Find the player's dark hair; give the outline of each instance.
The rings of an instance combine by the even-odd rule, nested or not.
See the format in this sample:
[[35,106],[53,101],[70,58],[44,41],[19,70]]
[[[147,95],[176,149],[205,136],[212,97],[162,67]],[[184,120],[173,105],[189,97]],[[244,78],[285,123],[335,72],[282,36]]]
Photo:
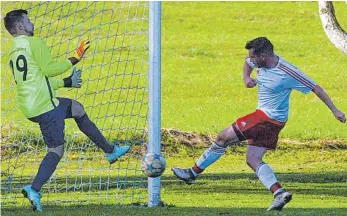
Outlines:
[[245,48],[248,50],[253,49],[253,53],[256,55],[264,54],[269,56],[273,55],[273,50],[274,48],[272,43],[265,37],[258,37],[246,43]]
[[19,22],[21,22],[23,19],[23,14],[26,14],[27,16],[28,12],[27,11],[22,9],[17,9],[19,10],[13,10],[7,13],[5,17],[4,18],[4,23],[5,27],[10,34],[12,35],[16,33],[14,28],[16,23]]

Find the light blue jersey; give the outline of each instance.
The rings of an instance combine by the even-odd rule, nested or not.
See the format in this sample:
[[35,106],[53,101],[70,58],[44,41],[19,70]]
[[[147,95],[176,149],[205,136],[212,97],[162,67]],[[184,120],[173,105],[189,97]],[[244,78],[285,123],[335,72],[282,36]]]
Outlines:
[[[259,109],[266,113],[270,118],[276,120],[280,122],[286,122],[288,119],[289,104],[289,100],[290,94],[293,89],[297,90],[305,94],[307,94],[315,88],[316,83],[307,76],[297,68],[279,56],[278,55],[279,60],[277,65],[273,68],[258,68],[257,72],[258,90],[258,105],[257,109]],[[256,68],[254,64],[250,61],[250,57],[245,60],[251,68]]]

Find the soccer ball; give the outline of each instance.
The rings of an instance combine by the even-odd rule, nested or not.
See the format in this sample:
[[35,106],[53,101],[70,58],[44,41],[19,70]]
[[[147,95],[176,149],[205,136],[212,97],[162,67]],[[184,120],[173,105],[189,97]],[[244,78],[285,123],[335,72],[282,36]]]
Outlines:
[[147,153],[142,159],[141,168],[144,174],[148,176],[149,177],[157,177],[161,175],[165,170],[166,166],[166,162],[165,158],[158,154],[154,153]]

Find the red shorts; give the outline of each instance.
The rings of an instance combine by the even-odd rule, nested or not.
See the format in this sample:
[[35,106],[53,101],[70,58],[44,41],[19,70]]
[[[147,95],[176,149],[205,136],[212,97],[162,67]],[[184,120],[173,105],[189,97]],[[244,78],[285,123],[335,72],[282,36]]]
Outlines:
[[278,138],[279,133],[286,124],[269,118],[264,112],[260,110],[256,110],[256,111],[238,119],[232,125],[233,128],[237,136],[240,141],[248,140],[248,144],[253,146],[264,147],[270,149],[276,149]]

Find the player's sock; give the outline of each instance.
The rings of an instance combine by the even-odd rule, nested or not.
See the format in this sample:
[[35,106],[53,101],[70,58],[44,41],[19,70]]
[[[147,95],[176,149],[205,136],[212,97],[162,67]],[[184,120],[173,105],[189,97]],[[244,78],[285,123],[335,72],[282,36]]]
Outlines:
[[213,142],[211,146],[207,149],[205,151],[197,161],[193,167],[191,169],[195,177],[201,173],[202,173],[204,169],[205,169],[210,165],[216,161],[225,153],[226,149],[226,148],[219,146]]
[[31,186],[35,191],[39,192],[41,189],[43,185],[51,176],[55,170],[58,163],[59,163],[60,159],[59,155],[53,152],[48,152],[45,157],[42,161],[39,168],[38,172]]
[[96,126],[89,118],[87,115],[88,114],[86,114],[79,118],[75,118],[75,120],[80,130],[87,136],[99,147],[106,153],[112,153],[114,149],[114,146],[109,144],[108,142]]
[[[256,170],[256,174],[261,182],[265,185],[268,190],[272,190],[270,189],[273,188],[273,192],[278,192],[277,190],[281,188],[281,186],[278,182],[276,177],[273,171],[269,165],[263,162],[259,164]],[[279,184],[276,184],[277,183]]]
[[278,193],[279,194],[284,191],[284,190],[279,182],[276,182],[275,184],[270,187],[270,191],[274,194],[275,197]]
[[196,177],[204,170],[202,170],[198,167],[197,166],[195,163],[194,166],[191,168],[190,169],[192,173],[194,176],[195,177]]

